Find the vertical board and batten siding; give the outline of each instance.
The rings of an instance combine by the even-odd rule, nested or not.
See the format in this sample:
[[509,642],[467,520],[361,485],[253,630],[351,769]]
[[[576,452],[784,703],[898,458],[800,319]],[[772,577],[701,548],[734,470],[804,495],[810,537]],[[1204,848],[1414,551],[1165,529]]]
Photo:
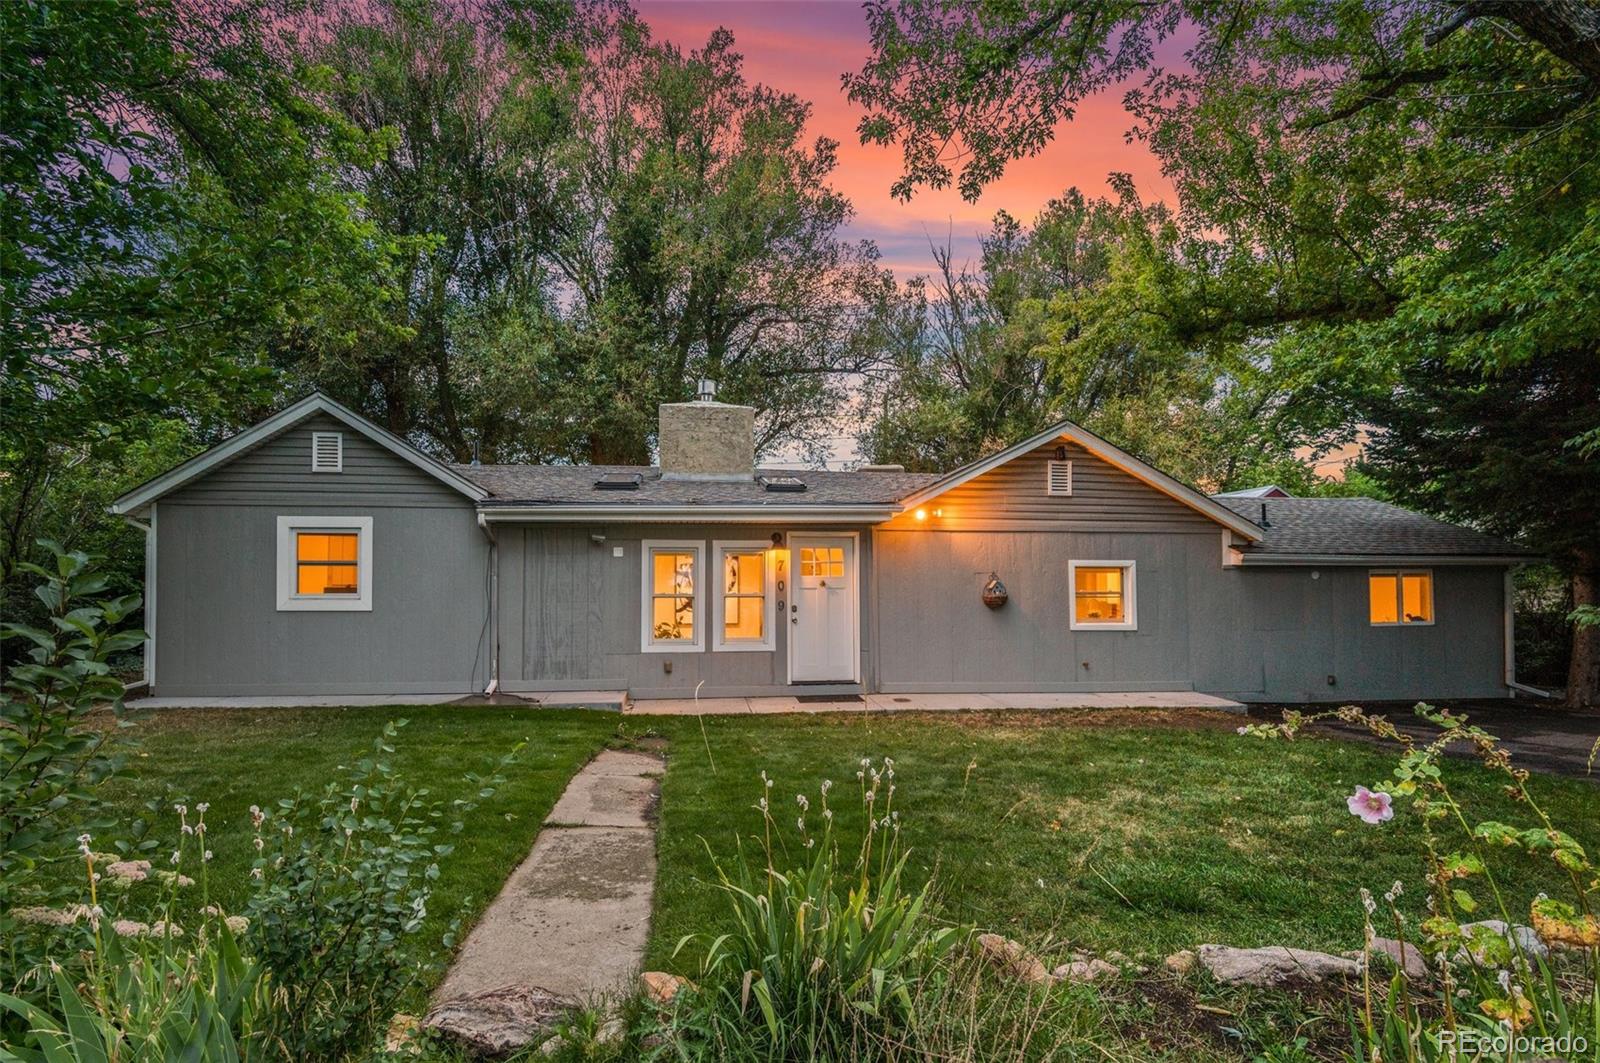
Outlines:
[[[862,684],[823,684],[792,687],[787,682],[788,604],[792,580],[786,572],[773,651],[717,651],[711,636],[712,595],[716,590],[712,544],[718,540],[769,541],[773,533],[791,530],[780,525],[601,524],[499,524],[495,530],[500,547],[500,647],[502,688],[514,692],[602,689],[627,689],[636,698],[693,696],[713,697],[861,691]],[[708,571],[702,575],[705,649],[697,652],[642,652],[641,625],[643,611],[642,556],[643,540],[682,540],[702,543]],[[871,565],[869,535],[861,528],[811,529],[805,531],[859,531],[861,584],[857,591],[862,615],[862,676],[870,675],[868,573]]]
[[[1195,510],[1070,444],[1075,490],[1068,498],[1046,494],[1046,462],[1055,455],[1052,443],[924,503],[926,521],[904,514],[873,531],[876,626],[868,630],[875,654],[877,688],[886,692],[1076,692],[1192,689],[1243,700],[1296,701],[1502,696],[1502,568],[1434,567],[1437,622],[1432,626],[1374,627],[1367,622],[1367,568],[1250,568],[1222,565],[1222,527]],[[1069,560],[1136,561],[1137,631],[1071,631]],[[991,571],[1006,584],[1010,601],[998,611],[983,606],[980,593]]]
[[[155,690],[162,696],[424,693],[469,693],[487,684],[488,552],[471,500],[332,418],[316,416],[301,422],[159,501],[158,568],[159,644]],[[373,518],[373,609],[369,612],[277,611],[277,519],[278,515],[369,516]],[[311,432],[343,432],[343,472],[311,472]]]

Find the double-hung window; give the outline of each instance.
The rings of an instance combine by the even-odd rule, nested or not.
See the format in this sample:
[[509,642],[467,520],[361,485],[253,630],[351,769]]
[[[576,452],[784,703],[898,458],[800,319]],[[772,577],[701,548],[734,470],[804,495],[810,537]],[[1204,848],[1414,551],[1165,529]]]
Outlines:
[[702,574],[705,547],[698,541],[644,540],[642,582],[644,594],[642,649],[647,652],[700,651],[704,646],[704,599]]
[[718,583],[713,603],[715,612],[713,649],[720,651],[771,651],[774,647],[774,626],[772,581],[767,544],[761,541],[743,542],[716,541],[713,545]]
[[1369,571],[1369,622],[1374,626],[1428,625],[1434,623],[1433,580],[1431,570]]
[[1135,561],[1107,561],[1069,560],[1069,581],[1072,591],[1072,602],[1069,626],[1072,630],[1135,630],[1137,625]]
[[279,611],[368,611],[372,609],[373,526],[372,517],[313,516],[278,516],[277,521],[277,607]]

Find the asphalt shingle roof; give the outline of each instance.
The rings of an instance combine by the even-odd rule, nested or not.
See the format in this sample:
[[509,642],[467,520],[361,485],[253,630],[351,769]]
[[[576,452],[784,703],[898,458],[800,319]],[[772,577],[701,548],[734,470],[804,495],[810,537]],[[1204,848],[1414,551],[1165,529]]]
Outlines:
[[1264,538],[1246,549],[1249,555],[1286,555],[1290,554],[1412,556],[1532,555],[1530,550],[1466,527],[1449,524],[1403,508],[1368,498],[1246,498],[1213,496],[1214,500],[1260,526],[1265,506]]
[[[804,492],[771,492],[755,479],[736,481],[663,480],[659,468],[647,466],[453,465],[454,470],[491,492],[480,506],[577,504],[624,508],[686,505],[889,506],[942,478],[936,473],[759,469],[757,475],[795,477],[806,485]],[[1531,551],[1473,529],[1452,525],[1397,506],[1365,498],[1265,498],[1212,496],[1214,500],[1245,519],[1261,525],[1263,505],[1267,516],[1263,540],[1248,547],[1246,553],[1265,557],[1294,555],[1447,556],[1531,556]],[[594,483],[607,474],[637,474],[642,478],[638,490],[600,490]]]
[[[665,480],[656,467],[599,465],[569,466],[504,465],[454,465],[453,469],[491,492],[481,506],[560,504],[613,505],[620,507],[659,505],[888,505],[941,478],[934,474],[879,471],[758,470],[758,475],[797,478],[807,486],[802,492],[771,492],[754,479],[734,481]],[[607,474],[641,474],[640,488],[629,491],[595,489],[595,482]]]

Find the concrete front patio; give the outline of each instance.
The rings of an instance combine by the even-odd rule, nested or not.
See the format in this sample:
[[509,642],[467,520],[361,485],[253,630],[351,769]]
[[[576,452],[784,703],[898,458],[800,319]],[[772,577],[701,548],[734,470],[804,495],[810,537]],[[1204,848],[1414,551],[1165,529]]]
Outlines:
[[1244,712],[1244,706],[1236,701],[1188,691],[1057,694],[1041,693],[935,693],[869,694],[832,700],[801,700],[792,696],[736,698],[664,699],[630,701],[623,710],[627,715],[723,715],[856,712],[931,712],[1016,709],[1025,710],[1073,710],[1119,708],[1201,708]]
[[621,712],[628,715],[727,715],[804,714],[847,712],[928,712],[980,710],[1085,710],[1115,708],[1208,709],[1243,712],[1242,703],[1190,691],[1121,692],[1061,694],[1041,693],[983,693],[871,694],[819,700],[802,700],[796,696],[633,700],[622,691],[576,691],[534,694],[498,694],[490,698],[478,696],[404,694],[400,695],[327,696],[147,697],[127,700],[129,709],[325,707],[450,704],[561,707],[578,707]]

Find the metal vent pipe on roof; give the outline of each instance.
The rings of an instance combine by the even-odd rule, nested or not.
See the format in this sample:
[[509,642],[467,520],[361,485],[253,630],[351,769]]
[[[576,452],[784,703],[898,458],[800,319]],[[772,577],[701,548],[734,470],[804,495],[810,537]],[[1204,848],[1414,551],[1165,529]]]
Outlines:
[[715,381],[709,378],[700,378],[697,383],[697,400],[701,402],[710,402],[715,401],[717,386]]

